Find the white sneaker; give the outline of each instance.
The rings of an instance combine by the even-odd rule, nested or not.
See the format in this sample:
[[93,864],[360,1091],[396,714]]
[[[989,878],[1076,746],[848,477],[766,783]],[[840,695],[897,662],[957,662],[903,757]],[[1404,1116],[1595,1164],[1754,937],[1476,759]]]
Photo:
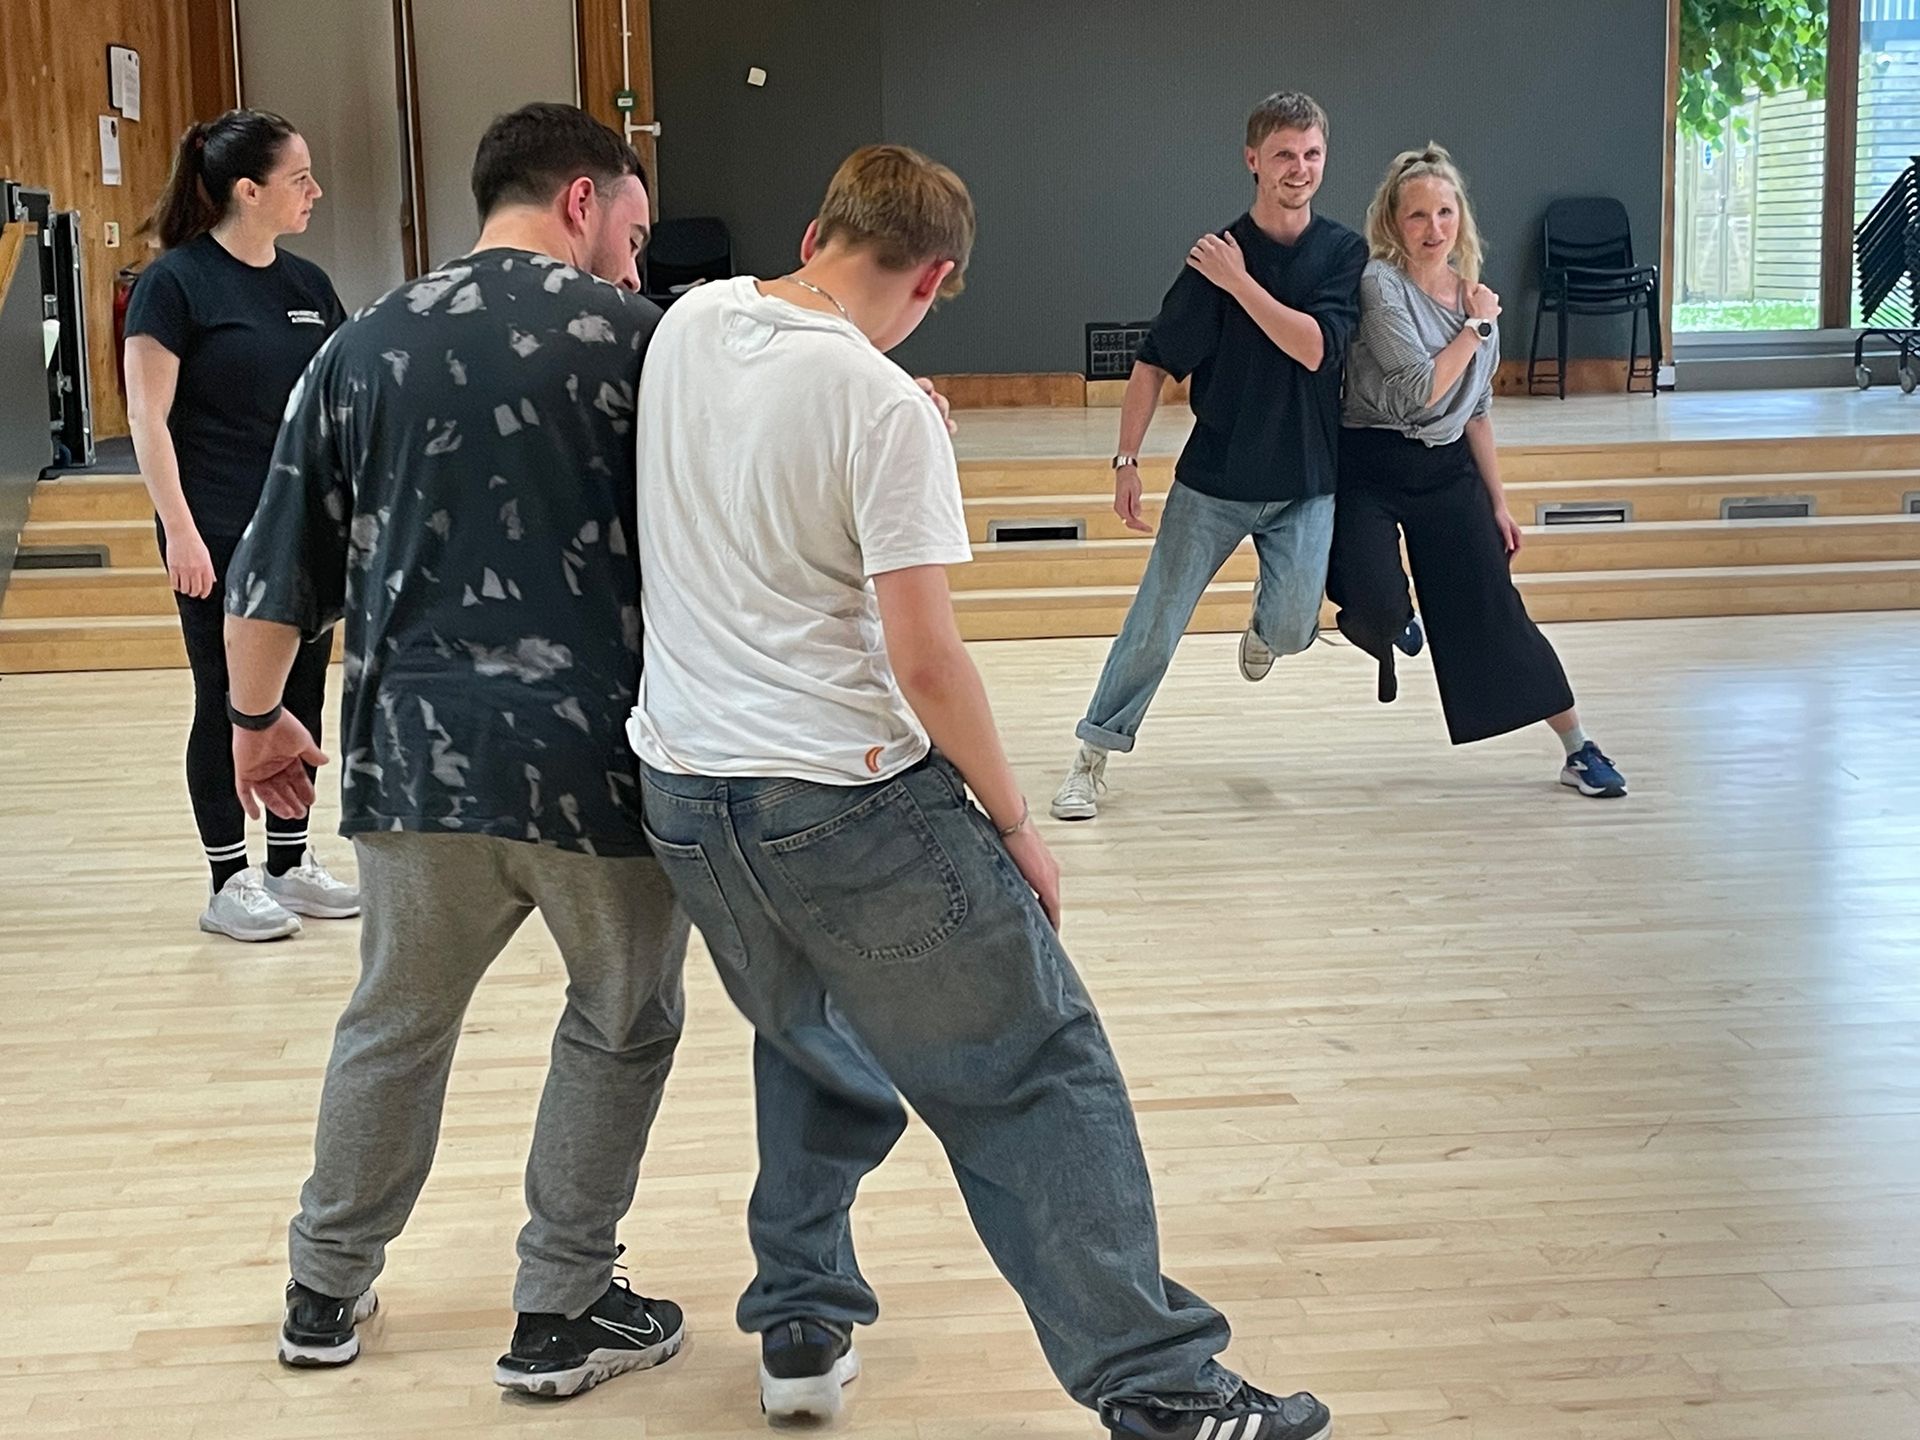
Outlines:
[[1250,682],[1259,682],[1269,674],[1275,662],[1275,654],[1250,624],[1241,637],[1238,654],[1239,669],[1244,678]]
[[358,890],[332,876],[310,847],[304,851],[300,865],[281,876],[266,875],[264,881],[267,892],[284,910],[314,918],[349,918],[359,914],[361,906]]
[[1052,800],[1050,812],[1054,818],[1062,820],[1082,820],[1094,818],[1098,815],[1098,798],[1105,790],[1104,772],[1108,757],[1107,751],[1083,743],[1070,770]]
[[209,901],[199,920],[199,928],[205,932],[222,934],[239,941],[252,942],[273,940],[298,934],[302,929],[300,920],[268,894],[262,882],[262,872],[257,868],[246,868],[233,875]]
[[850,1335],[824,1322],[801,1318],[776,1326],[762,1334],[762,1355],[759,1373],[761,1407],[770,1425],[780,1428],[811,1420],[816,1425],[830,1424],[842,1414],[845,1405],[844,1388],[860,1375],[861,1363]]

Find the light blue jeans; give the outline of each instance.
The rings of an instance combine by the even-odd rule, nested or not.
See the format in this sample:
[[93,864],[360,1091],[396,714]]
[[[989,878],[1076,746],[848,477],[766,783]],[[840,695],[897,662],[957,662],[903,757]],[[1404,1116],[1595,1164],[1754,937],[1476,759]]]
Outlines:
[[936,754],[894,780],[844,788],[788,779],[720,779],[643,771],[644,812],[656,859],[706,941],[729,993],[754,1027],[760,1173],[747,1213],[758,1273],[738,1306],[738,1324],[751,1333],[806,1316],[850,1326],[874,1321],[879,1303],[856,1263],[848,1215],[861,1179],[883,1159],[905,1128],[902,1094],[942,1143],[979,1236],[1028,1311],[1045,1355],[1064,1388],[1085,1406],[1142,1404],[1189,1411],[1219,1404],[1240,1382],[1214,1359],[1230,1338],[1223,1316],[1162,1272],[1153,1195],[1126,1086],[1092,1001],[1034,896],[951,764]]
[[1146,570],[1121,632],[1112,647],[1087,712],[1075,731],[1081,740],[1110,751],[1131,752],[1140,726],[1203,592],[1230,555],[1251,535],[1260,566],[1251,622],[1256,633],[1277,656],[1302,652],[1314,642],[1327,574],[1335,505],[1332,495],[1277,502],[1235,501],[1209,497],[1176,482],[1170,491]]

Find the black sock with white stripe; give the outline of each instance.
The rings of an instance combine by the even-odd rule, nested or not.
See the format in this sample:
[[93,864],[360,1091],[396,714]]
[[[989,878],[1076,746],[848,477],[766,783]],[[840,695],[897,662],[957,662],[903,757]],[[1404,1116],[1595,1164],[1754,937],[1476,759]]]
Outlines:
[[230,878],[248,867],[247,843],[243,839],[233,844],[205,850],[209,865],[212,893],[218,894]]
[[279,832],[269,829],[266,867],[268,874],[276,877],[283,876],[301,863],[309,842],[307,829],[304,823],[296,833]]

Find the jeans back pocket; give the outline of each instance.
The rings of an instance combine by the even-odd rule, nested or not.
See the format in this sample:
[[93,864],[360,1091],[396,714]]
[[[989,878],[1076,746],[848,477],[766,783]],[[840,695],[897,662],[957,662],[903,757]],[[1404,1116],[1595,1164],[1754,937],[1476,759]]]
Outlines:
[[937,949],[962,925],[968,913],[968,897],[953,862],[904,783],[896,780],[829,820],[794,835],[760,842],[758,849],[799,898],[814,922],[840,945],[868,961],[879,963],[912,960]]
[[737,924],[709,860],[700,844],[672,844],[643,828],[646,839],[669,882],[682,909],[701,934],[712,957],[742,971],[748,970],[750,961]]

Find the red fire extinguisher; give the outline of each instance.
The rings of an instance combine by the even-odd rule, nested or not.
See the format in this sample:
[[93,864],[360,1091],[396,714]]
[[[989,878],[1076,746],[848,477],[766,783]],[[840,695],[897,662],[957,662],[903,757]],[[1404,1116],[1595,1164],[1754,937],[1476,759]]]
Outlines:
[[123,406],[126,400],[126,383],[124,370],[126,322],[132,292],[141,272],[129,266],[116,272],[113,289],[112,328],[115,351],[115,376]]

